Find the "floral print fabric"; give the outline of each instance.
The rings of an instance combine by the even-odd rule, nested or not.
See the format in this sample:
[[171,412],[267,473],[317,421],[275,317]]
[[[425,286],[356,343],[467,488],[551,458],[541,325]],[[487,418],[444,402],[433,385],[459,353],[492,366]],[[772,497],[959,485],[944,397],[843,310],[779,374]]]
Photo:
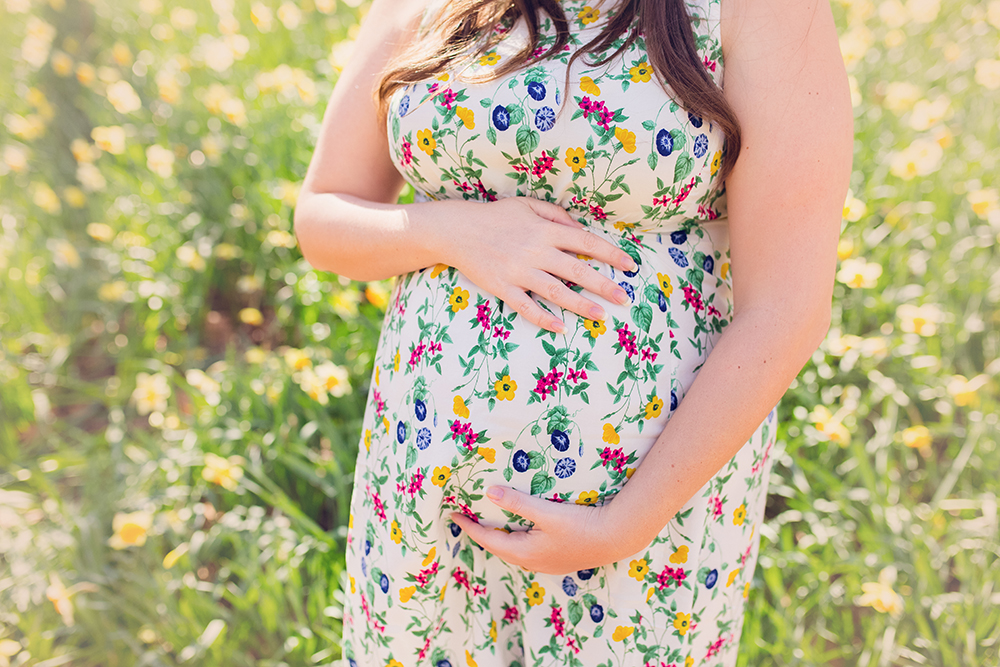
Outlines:
[[[623,306],[587,293],[607,311],[605,320],[587,320],[535,295],[536,301],[568,323],[565,335],[539,329],[453,268],[440,264],[397,278],[377,348],[357,464],[348,533],[343,650],[349,667],[540,667],[550,665],[620,667],[733,665],[756,561],[776,424],[774,410],[735,456],[681,509],[647,548],[619,562],[563,576],[543,575],[508,564],[473,543],[448,517],[455,510],[500,530],[526,530],[528,522],[491,504],[483,492],[490,484],[505,484],[552,500],[596,506],[611,500],[640,464],[687,391],[733,313],[724,188],[717,180],[723,136],[719,127],[678,107],[655,79],[642,38],[606,64],[594,68],[592,55],[576,58],[566,91],[562,87],[569,55],[596,35],[620,5],[559,0],[570,22],[571,44],[553,57],[540,57],[557,36],[550,17],[540,15],[541,45],[528,67],[490,83],[469,83],[458,69],[395,92],[386,125],[392,157],[420,200],[464,199],[486,202],[517,194],[558,202],[595,233],[617,244],[638,262],[636,272],[622,272],[589,257],[578,257],[625,288],[632,302]],[[697,0],[688,5],[699,51],[709,74],[722,84],[718,0]],[[502,42],[468,68],[473,76],[513,55],[528,37],[524,19],[502,29]]]

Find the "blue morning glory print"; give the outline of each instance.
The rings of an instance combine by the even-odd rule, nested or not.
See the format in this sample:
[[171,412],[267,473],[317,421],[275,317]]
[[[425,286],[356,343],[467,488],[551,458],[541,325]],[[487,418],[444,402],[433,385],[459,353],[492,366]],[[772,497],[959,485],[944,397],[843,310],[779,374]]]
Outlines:
[[567,457],[558,460],[554,467],[554,473],[558,478],[563,479],[570,477],[576,471],[576,464],[574,459]]
[[418,430],[416,441],[416,445],[419,450],[424,450],[429,446],[432,438],[430,429],[423,427]]
[[426,417],[427,413],[426,405],[423,400],[417,399],[415,402],[415,415],[419,421],[423,421]]
[[367,564],[366,559],[362,556],[360,563],[361,568],[363,576],[367,577],[368,575]]
[[675,231],[670,234],[671,241],[676,245],[681,245],[685,243],[687,239],[687,232],[683,231]]
[[703,124],[703,120],[702,118],[691,113],[689,113],[689,119],[692,125],[696,128],[700,128]]
[[593,622],[598,623],[603,619],[604,615],[603,607],[599,604],[594,604],[590,609],[590,616]]
[[554,126],[555,120],[555,113],[553,109],[547,105],[537,110],[535,116],[535,126],[541,131],[548,131]]
[[704,134],[699,134],[694,141],[693,150],[695,157],[700,158],[704,156],[708,149],[708,137]]
[[510,117],[506,107],[502,105],[497,105],[492,112],[492,118],[495,128],[501,131],[505,131],[509,127]]
[[353,658],[349,658],[348,660],[349,664],[349,667],[357,667],[357,663]]
[[530,456],[523,450],[517,450],[513,456],[513,468],[519,472],[525,472],[530,467]]
[[658,307],[661,312],[666,312],[667,308],[667,303],[662,291],[658,291]]
[[678,399],[675,391],[672,390],[670,398],[670,410],[672,411],[676,409],[678,405]]
[[410,98],[408,93],[401,98],[399,105],[399,116],[403,116],[409,111]]
[[658,153],[664,157],[668,156],[672,153],[674,141],[672,136],[666,129],[662,129],[656,134],[655,145]]
[[632,257],[636,261],[637,267],[637,271],[632,271],[622,270],[623,274],[628,277],[634,277],[638,272],[640,266],[641,268],[641,260],[636,257]]
[[635,298],[634,292],[634,288],[628,283],[622,280],[619,284],[624,290],[628,295],[633,302]]
[[668,249],[668,253],[679,267],[683,268],[687,267],[689,263],[687,258],[681,250],[672,247]]
[[706,578],[705,585],[707,589],[712,589],[715,585],[718,579],[718,573],[717,569],[712,569],[708,574]]
[[532,81],[527,84],[527,89],[528,95],[537,101],[541,101],[545,98],[546,92],[545,86],[539,82]]
[[450,523],[449,528],[451,533],[453,537],[457,537],[462,531],[461,527],[455,523]]
[[583,581],[589,580],[594,574],[595,570],[593,567],[588,569],[577,571],[577,575],[580,580]]
[[569,438],[565,431],[555,429],[550,436],[550,441],[553,447],[558,451],[563,452],[567,450],[570,443]]
[[564,577],[562,584],[562,589],[568,596],[573,597],[577,593],[578,587],[576,583],[570,575]]
[[369,555],[372,545],[370,539],[366,539],[365,542],[364,547],[365,555]]
[[397,440],[400,444],[405,441],[407,432],[406,425],[403,421],[399,421],[397,425]]
[[714,259],[710,256],[706,256],[703,261],[703,270],[707,273],[711,274],[714,269]]
[[435,667],[452,667],[452,665],[448,659],[442,659],[437,662]]
[[389,586],[389,581],[387,575],[383,573],[380,579],[380,587],[383,593],[387,593]]

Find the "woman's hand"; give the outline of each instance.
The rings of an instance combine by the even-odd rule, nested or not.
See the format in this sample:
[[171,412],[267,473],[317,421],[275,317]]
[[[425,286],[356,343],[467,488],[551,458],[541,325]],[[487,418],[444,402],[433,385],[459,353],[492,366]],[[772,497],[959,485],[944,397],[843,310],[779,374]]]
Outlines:
[[[534,572],[559,575],[602,566],[621,560],[642,550],[654,538],[643,535],[637,525],[618,519],[611,514],[610,503],[595,507],[571,503],[559,503],[503,486],[490,486],[485,495],[498,506],[533,522],[531,530],[507,532],[499,528],[489,528],[458,512],[452,513],[451,518],[478,544],[504,561]],[[503,493],[499,499],[489,494],[496,489]]]
[[585,255],[624,270],[633,271],[637,268],[633,259],[617,246],[589,231],[558,204],[529,197],[507,197],[494,202],[470,204],[469,208],[461,208],[461,214],[450,216],[445,223],[453,241],[448,246],[444,263],[457,268],[480,288],[498,297],[523,316],[540,327],[561,333],[565,331],[564,323],[540,307],[526,292],[532,292],[563,308],[588,319],[601,320],[607,316],[600,305],[567,287],[562,280],[575,283],[611,302],[628,303],[630,299],[621,287],[577,258],[576,254]]

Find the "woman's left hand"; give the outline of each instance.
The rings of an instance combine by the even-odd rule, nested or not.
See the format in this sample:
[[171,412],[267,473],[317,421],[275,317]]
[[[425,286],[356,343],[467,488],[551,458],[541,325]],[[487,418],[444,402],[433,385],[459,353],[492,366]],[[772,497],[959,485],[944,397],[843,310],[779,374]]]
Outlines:
[[[560,503],[504,486],[490,486],[485,496],[498,506],[534,523],[529,530],[508,532],[499,528],[489,528],[458,512],[452,513],[451,518],[478,544],[504,561],[534,572],[559,575],[610,564],[638,552],[649,540],[644,542],[635,525],[625,521],[615,521],[608,502],[600,506],[588,506],[568,502]],[[502,497],[496,499],[488,492],[502,489]]]

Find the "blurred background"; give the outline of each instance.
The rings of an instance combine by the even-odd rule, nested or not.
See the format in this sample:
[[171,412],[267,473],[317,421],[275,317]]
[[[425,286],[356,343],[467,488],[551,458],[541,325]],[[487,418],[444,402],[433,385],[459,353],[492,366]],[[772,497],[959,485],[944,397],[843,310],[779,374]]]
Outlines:
[[[343,550],[353,472],[374,349],[391,282],[359,283],[311,270],[296,247],[290,218],[327,100],[368,4],[359,0],[178,0],[0,0],[0,665],[323,665],[339,660]],[[1000,665],[1000,539],[998,535],[998,374],[1000,370],[1000,178],[1000,1],[941,4],[936,0],[833,0],[856,114],[855,172],[846,204],[832,329],[780,405],[779,445],[741,650],[740,665]]]

